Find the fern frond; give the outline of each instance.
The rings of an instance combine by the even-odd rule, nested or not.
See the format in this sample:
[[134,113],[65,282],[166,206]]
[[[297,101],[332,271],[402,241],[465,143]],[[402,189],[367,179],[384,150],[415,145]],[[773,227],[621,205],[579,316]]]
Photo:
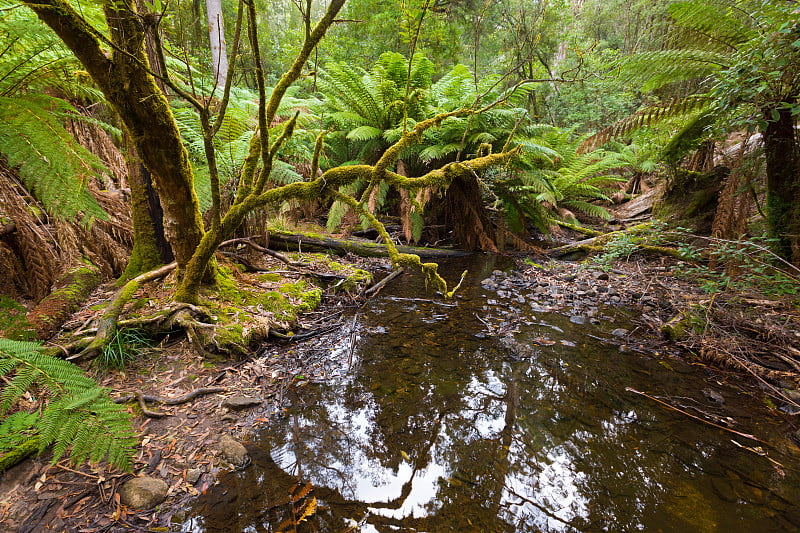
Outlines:
[[66,131],[53,112],[73,109],[65,101],[47,96],[28,96],[14,98],[0,97],[0,153],[8,159],[10,166],[20,166],[19,173],[26,185],[54,216],[69,220],[79,219],[83,225],[88,225],[93,218],[107,220],[108,216],[87,188],[89,180],[108,170],[99,159],[84,148]]
[[95,462],[107,456],[110,463],[119,468],[130,469],[136,440],[127,412],[109,398],[109,390],[101,387],[78,367],[68,362],[43,354],[41,344],[0,338],[0,370],[4,376],[16,369],[15,377],[4,387],[0,403],[0,412],[7,410],[23,393],[35,384],[45,389],[50,397],[36,423],[39,434],[40,452],[50,445],[54,445],[54,463],[69,451],[73,463],[90,458]]

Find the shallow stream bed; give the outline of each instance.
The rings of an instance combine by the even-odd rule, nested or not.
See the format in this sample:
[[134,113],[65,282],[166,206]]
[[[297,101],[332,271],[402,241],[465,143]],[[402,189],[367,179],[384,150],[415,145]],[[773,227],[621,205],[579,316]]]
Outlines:
[[[211,532],[260,531],[732,531],[800,531],[800,451],[788,436],[787,428],[761,407],[761,399],[736,392],[717,375],[675,357],[622,350],[613,330],[632,329],[625,316],[635,310],[601,308],[590,322],[556,313],[537,312],[528,303],[487,303],[496,296],[479,283],[497,268],[496,259],[480,257],[441,269],[449,279],[456,279],[461,268],[471,268],[465,288],[453,304],[429,299],[417,276],[402,276],[355,316],[353,336],[347,330],[329,338],[329,382],[294,387],[288,411],[257,429],[249,448],[253,461],[250,467],[227,474],[198,500],[183,523],[174,524],[173,531]],[[630,391],[630,387],[701,417],[717,416],[720,426],[731,422],[736,431],[755,435],[769,445],[712,427]]]

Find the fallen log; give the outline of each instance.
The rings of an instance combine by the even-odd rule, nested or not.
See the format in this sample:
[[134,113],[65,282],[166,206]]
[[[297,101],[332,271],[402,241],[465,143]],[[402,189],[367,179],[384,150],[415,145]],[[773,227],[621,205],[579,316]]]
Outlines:
[[[577,252],[591,253],[598,252],[604,252],[606,244],[617,236],[628,233],[628,234],[643,230],[649,227],[650,223],[644,223],[626,229],[598,235],[562,246],[548,250],[546,250],[547,255],[554,257],[562,257]],[[641,243],[636,243],[636,251],[640,251],[653,254],[672,257],[683,260],[691,261],[692,259],[688,257],[680,251],[676,249],[663,246],[658,246]]]
[[[274,250],[287,250],[295,251],[299,249],[311,251],[334,251],[339,255],[350,253],[364,257],[389,257],[386,245],[376,243],[361,239],[337,239],[330,237],[316,235],[312,236],[308,235],[279,232],[269,232],[269,247]],[[438,259],[467,256],[470,252],[461,250],[421,247],[397,246],[398,253],[413,254],[421,257]]]
[[58,330],[71,314],[75,312],[92,290],[100,284],[102,276],[100,271],[96,266],[85,260],[81,259],[63,276],[59,279],[54,290],[40,302],[28,313],[27,318],[36,333],[36,337],[41,340],[49,338]]

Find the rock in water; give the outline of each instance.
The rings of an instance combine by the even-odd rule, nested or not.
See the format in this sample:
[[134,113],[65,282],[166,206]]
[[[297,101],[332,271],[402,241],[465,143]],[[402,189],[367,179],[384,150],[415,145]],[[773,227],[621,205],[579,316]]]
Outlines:
[[135,477],[124,483],[119,490],[121,504],[133,509],[150,509],[158,505],[164,501],[167,495],[168,487],[166,483],[162,480],[157,478],[144,476],[146,477]]
[[223,434],[218,441],[218,448],[222,453],[226,460],[235,465],[240,467],[246,465],[249,461],[249,456],[245,447],[228,434]]

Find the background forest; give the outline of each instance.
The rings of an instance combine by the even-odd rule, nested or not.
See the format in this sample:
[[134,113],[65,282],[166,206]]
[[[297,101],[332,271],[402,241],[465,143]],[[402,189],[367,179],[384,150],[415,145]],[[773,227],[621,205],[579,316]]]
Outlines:
[[[120,5],[82,0],[37,2],[0,0],[0,285],[3,308],[32,322],[0,346],[5,358],[0,374],[34,363],[39,370],[15,379],[2,395],[5,410],[35,381],[68,398],[45,413],[40,450],[55,440],[78,438],[72,454],[97,459],[109,452],[126,464],[114,442],[88,446],[111,410],[90,382],[59,388],[29,340],[49,338],[59,327],[49,319],[68,308],[40,310],[53,289],[84,275],[89,290],[103,279],[128,279],[176,259],[185,280],[176,292],[176,301],[197,304],[197,284],[214,272],[213,253],[225,238],[262,234],[301,221],[315,221],[331,232],[349,234],[380,224],[379,235],[398,243],[444,244],[490,252],[537,247],[567,227],[633,222],[644,210],[621,217],[614,207],[646,196],[674,229],[644,227],[607,247],[606,255],[628,256],[638,245],[672,245],[685,258],[702,256],[709,284],[724,286],[764,279],[777,293],[795,293],[800,262],[800,158],[795,131],[800,85],[800,16],[796,2],[759,0],[487,0],[352,0],[327,3],[308,0],[220,0],[173,2],[141,0]],[[75,409],[90,412],[98,421],[93,433],[68,427],[58,436],[59,419]],[[434,281],[436,271],[401,254],[392,262],[420,267]],[[172,176],[183,176],[194,190],[180,190]],[[174,147],[167,141],[172,127],[181,137]],[[109,75],[96,66],[109,57]],[[170,109],[158,108],[163,94]]]

